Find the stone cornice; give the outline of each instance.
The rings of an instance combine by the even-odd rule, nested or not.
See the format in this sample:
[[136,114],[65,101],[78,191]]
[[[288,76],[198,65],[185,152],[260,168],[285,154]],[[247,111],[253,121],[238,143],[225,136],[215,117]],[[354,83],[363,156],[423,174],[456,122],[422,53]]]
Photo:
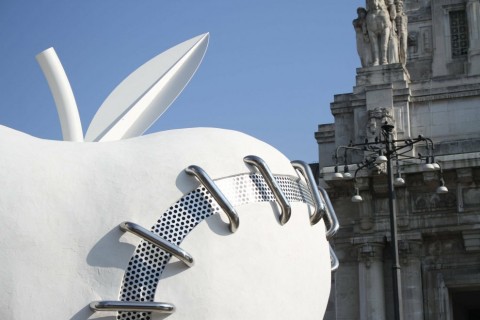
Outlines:
[[473,90],[468,90],[456,92],[442,93],[426,95],[418,96],[412,96],[411,99],[412,102],[426,102],[440,100],[452,99],[468,97],[476,96],[480,96],[480,89],[477,89]]
[[[454,88],[459,90],[455,92],[453,88],[444,88],[445,90],[440,89],[435,93],[431,93],[432,90],[420,90],[412,92],[411,95],[408,89],[396,90],[394,97],[394,102],[410,101],[413,102],[425,102],[441,100],[454,99],[469,97],[480,96],[480,89],[466,89]],[[337,114],[353,112],[353,108],[361,106],[365,106],[366,102],[364,97],[360,98],[355,98],[356,95],[352,94],[349,99],[331,102],[331,110],[333,115]]]
[[314,134],[315,138],[319,144],[322,143],[334,143],[335,141],[335,128],[334,124],[322,124],[324,125],[319,125],[318,131]]

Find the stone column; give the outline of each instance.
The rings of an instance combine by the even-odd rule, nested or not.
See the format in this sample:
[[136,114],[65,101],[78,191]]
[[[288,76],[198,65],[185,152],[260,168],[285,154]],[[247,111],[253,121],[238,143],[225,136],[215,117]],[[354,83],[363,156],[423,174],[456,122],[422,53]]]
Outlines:
[[423,290],[421,259],[423,253],[421,240],[400,241],[399,245],[400,250],[402,273],[402,288],[403,302],[404,318],[411,320],[424,320],[423,305]]
[[480,75],[480,0],[468,0],[466,6],[467,19],[468,23],[469,35],[469,54],[468,52],[469,60],[469,75]]
[[384,245],[381,243],[365,243],[359,247],[359,302],[360,320],[385,320],[385,299],[384,284],[383,261],[383,249]]

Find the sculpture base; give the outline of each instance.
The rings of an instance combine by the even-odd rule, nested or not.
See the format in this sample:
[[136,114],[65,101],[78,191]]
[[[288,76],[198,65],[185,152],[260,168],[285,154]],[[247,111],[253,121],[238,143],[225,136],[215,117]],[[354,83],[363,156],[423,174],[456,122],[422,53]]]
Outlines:
[[410,82],[410,77],[406,68],[400,63],[383,65],[361,68],[357,68],[356,85],[354,88],[354,94],[362,93],[368,91],[368,87],[379,85],[393,84],[393,89],[402,89],[407,87],[406,84]]

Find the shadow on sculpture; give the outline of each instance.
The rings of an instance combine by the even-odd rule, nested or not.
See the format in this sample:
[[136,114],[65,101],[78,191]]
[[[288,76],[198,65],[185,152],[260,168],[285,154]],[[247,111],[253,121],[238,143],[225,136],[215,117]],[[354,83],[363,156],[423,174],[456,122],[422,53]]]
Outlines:
[[[129,243],[122,242],[121,238],[124,234],[117,225],[101,238],[89,252],[86,258],[88,265],[95,267],[109,268],[112,267],[119,269],[124,270],[130,258],[137,248]],[[112,252],[108,256],[104,252]]]
[[[95,313],[90,309],[89,305],[86,305],[86,306],[79,310],[76,314],[72,316],[69,320],[77,320],[90,319],[90,317]],[[116,318],[112,317],[103,317],[101,318],[96,318],[94,319],[109,320],[113,320]]]

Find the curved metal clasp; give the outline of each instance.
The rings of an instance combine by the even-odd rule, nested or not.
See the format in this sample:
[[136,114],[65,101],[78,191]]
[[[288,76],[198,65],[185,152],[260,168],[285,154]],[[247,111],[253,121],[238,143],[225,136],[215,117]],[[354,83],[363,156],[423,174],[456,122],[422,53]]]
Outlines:
[[[328,195],[324,189],[316,186],[314,177],[309,165],[301,160],[291,161],[293,167],[301,172],[307,182],[314,202],[315,208],[314,214],[310,216],[310,221],[312,225],[316,224],[322,217],[326,216],[329,224],[326,233],[327,240],[330,240],[339,228],[339,223]],[[329,242],[329,247],[331,266],[331,272],[336,272],[339,266],[339,261],[330,243]],[[327,208],[326,208],[324,203],[326,203]],[[322,195],[319,195],[321,191]],[[323,197],[323,202],[321,197]]]
[[322,196],[327,208],[326,212],[326,216],[329,224],[327,227],[326,236],[327,240],[330,240],[337,232],[340,226],[334,210],[329,197],[327,193],[323,188],[319,186],[318,188]]
[[339,266],[339,261],[333,249],[329,243],[330,258],[331,262],[331,272],[335,272],[338,270]]
[[280,187],[276,181],[272,173],[266,164],[264,160],[259,157],[252,155],[244,157],[244,162],[251,165],[255,166],[263,177],[274,195],[281,208],[280,221],[281,225],[287,223],[290,218],[291,214],[291,207],[286,197],[282,191]]
[[198,180],[210,193],[219,205],[227,215],[230,222],[229,227],[230,231],[233,233],[238,229],[239,225],[239,218],[237,213],[233,207],[211,178],[208,175],[200,166],[192,165],[185,169],[185,171],[187,174],[195,176]]
[[178,246],[166,240],[135,223],[126,221],[120,224],[120,229],[125,232],[127,231],[132,233],[145,240],[157,246],[176,257],[190,267],[194,265],[194,260],[192,256],[187,252]]
[[306,181],[308,185],[314,204],[315,209],[314,213],[310,217],[310,222],[312,226],[319,222],[326,213],[325,204],[322,202],[313,174],[309,165],[303,161],[299,160],[291,161],[292,166],[302,174]]
[[173,304],[160,302],[147,302],[125,301],[94,301],[89,304],[91,310],[98,311],[114,311],[121,312],[119,311],[138,312],[154,312],[166,314],[170,314],[175,312],[175,307]]

